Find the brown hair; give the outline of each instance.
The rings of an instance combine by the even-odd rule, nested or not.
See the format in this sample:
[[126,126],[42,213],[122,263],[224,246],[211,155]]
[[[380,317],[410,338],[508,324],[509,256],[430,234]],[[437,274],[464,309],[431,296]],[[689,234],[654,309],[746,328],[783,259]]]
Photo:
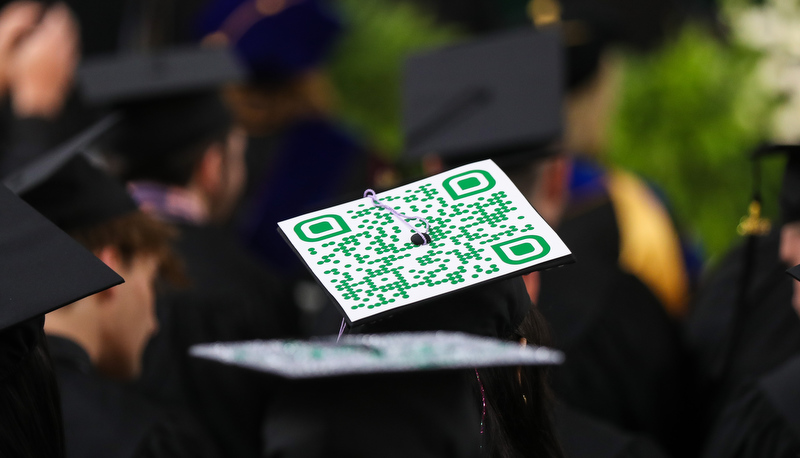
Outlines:
[[172,284],[181,285],[186,282],[183,272],[183,265],[172,249],[171,242],[177,235],[176,229],[140,211],[135,211],[96,225],[70,231],[70,235],[90,251],[97,252],[109,246],[114,248],[118,251],[123,262],[129,264],[137,255],[154,255],[159,258],[161,276]]

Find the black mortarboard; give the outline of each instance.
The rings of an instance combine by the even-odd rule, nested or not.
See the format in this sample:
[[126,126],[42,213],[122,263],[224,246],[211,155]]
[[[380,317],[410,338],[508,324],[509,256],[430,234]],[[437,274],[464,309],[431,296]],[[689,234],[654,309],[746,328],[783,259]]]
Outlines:
[[366,334],[325,337],[306,341],[296,340],[282,340],[203,344],[192,347],[191,352],[193,356],[213,360],[291,379],[319,379],[348,376],[366,376],[387,373],[433,371],[526,365],[553,365],[562,363],[563,353],[542,347],[521,346],[517,343],[456,332],[404,332],[380,334]]
[[228,49],[213,49],[194,47],[187,47],[145,54],[135,54],[117,55],[91,59],[83,63],[78,71],[78,82],[81,95],[87,103],[94,105],[107,105],[138,101],[204,90],[225,83],[244,79],[247,75],[244,67]]
[[767,155],[784,154],[789,158],[786,164],[779,198],[782,223],[786,223],[800,221],[800,145],[767,145],[759,147],[753,154],[754,159],[758,159]]
[[800,281],[800,265],[796,265],[796,266],[789,268],[786,272],[795,279],[799,281]]
[[137,206],[122,184],[106,173],[90,163],[84,155],[77,155],[69,160],[46,180],[20,194],[22,198],[60,228],[65,231],[91,226],[137,211]]
[[25,192],[40,184],[49,178],[74,156],[81,153],[94,142],[120,121],[120,117],[117,113],[106,116],[60,145],[28,164],[3,177],[3,184],[15,193],[20,194]]
[[4,178],[3,183],[21,197],[52,222],[66,232],[77,228],[94,225],[137,210],[137,206],[124,187],[109,175],[91,163],[84,153],[85,148],[104,134],[119,121],[119,115],[113,114],[102,119],[74,137],[21,169]]
[[11,371],[35,344],[36,333],[41,331],[42,321],[38,317],[53,310],[123,282],[122,278],[105,265],[101,261],[5,187],[0,184],[0,290],[0,376]]
[[[469,164],[378,194],[367,191],[364,198],[278,222],[281,233],[340,309],[350,325],[358,326],[396,315],[385,323],[365,328],[369,332],[443,329],[506,338],[527,314],[531,302],[518,275],[559,266],[573,261],[570,250],[499,167],[491,159]],[[458,296],[452,299],[441,300],[448,295]],[[408,319],[400,318],[409,312]]]
[[136,178],[141,171],[158,170],[166,155],[183,151],[230,128],[231,116],[217,93],[222,84],[242,80],[245,76],[244,68],[228,49],[183,48],[142,55],[125,55],[93,60],[83,65],[79,73],[80,87],[87,102],[115,107],[122,112],[123,120],[102,145],[110,152],[121,155],[125,160],[124,176]]
[[542,147],[559,138],[562,132],[563,79],[562,70],[563,51],[558,28],[539,31],[532,29],[511,32],[414,56],[407,61],[404,71],[403,118],[407,158],[416,159],[428,154],[435,154],[446,160],[462,163],[477,159],[490,157],[496,161],[522,153],[542,154]]

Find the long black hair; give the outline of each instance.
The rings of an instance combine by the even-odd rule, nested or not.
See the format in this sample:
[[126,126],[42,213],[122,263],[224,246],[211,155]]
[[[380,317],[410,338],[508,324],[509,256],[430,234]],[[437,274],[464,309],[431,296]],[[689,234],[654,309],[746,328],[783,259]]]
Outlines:
[[[0,457],[31,458],[61,458],[65,457],[63,425],[58,387],[41,324],[34,331],[32,345],[15,364],[13,368],[4,367],[0,379]],[[12,329],[3,332],[16,332]]]
[[[485,401],[486,411],[483,427],[483,455],[495,458],[535,457],[540,458],[563,458],[564,455],[556,435],[553,417],[553,407],[554,399],[548,383],[548,371],[546,366],[526,366],[518,367],[485,368],[478,371],[481,394]],[[546,322],[534,305],[528,314],[513,334],[505,337],[518,342],[524,337],[529,344],[540,346],[549,344],[549,332]]]

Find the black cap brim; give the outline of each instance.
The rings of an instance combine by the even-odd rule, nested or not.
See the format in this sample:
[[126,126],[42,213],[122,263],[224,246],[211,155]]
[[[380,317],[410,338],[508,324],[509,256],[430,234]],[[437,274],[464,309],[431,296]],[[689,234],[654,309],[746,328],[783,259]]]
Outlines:
[[0,186],[0,242],[0,329],[4,329],[32,318],[46,313],[123,282],[122,278],[91,253],[24,202],[4,186]]
[[98,105],[117,105],[162,97],[207,90],[225,83],[240,81],[246,78],[246,69],[229,49],[188,47],[172,49],[156,53],[111,56],[89,60],[82,65],[78,72],[78,81],[81,94],[88,103]]

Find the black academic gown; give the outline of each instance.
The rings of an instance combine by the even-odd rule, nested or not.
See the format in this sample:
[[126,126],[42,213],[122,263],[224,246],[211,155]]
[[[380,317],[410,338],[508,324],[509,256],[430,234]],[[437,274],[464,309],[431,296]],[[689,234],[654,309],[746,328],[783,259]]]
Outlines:
[[452,371],[365,375],[322,379],[285,381],[280,386],[280,395],[270,407],[264,425],[265,458],[312,458],[335,457],[362,458],[480,458],[480,419],[479,402],[473,390],[474,371]]
[[193,412],[211,433],[226,456],[247,457],[258,456],[261,449],[260,429],[270,389],[250,372],[188,356],[191,345],[202,343],[292,337],[298,334],[296,311],[288,292],[277,278],[248,256],[225,231],[214,227],[180,224],[180,236],[174,248],[184,261],[190,284],[186,289],[167,291],[159,296],[156,304],[161,330],[150,343],[145,353],[143,374],[139,386],[151,398],[166,405],[183,407]]
[[696,407],[702,418],[701,429],[706,429],[718,416],[723,405],[728,402],[732,391],[746,381],[760,376],[777,367],[800,352],[800,321],[791,304],[793,280],[785,273],[786,266],[778,258],[779,231],[775,230],[767,236],[759,238],[755,247],[751,277],[745,302],[739,303],[739,287],[742,281],[742,271],[745,261],[744,246],[736,247],[722,259],[717,270],[702,284],[693,304],[691,313],[685,325],[684,336],[690,355],[694,371]]
[[719,418],[706,445],[702,458],[790,458],[800,456],[800,367],[800,357],[796,357],[774,371],[762,377],[739,397],[728,405]]
[[[541,273],[540,310],[550,324],[555,346],[565,352],[566,362],[553,370],[552,384],[555,392],[564,403],[625,430],[648,435],[672,453],[681,424],[685,397],[683,352],[677,329],[657,299],[645,285],[634,276],[622,271],[617,262],[618,244],[612,207],[600,206],[559,231],[579,262],[575,264]],[[581,220],[584,230],[574,226]],[[586,227],[595,229],[587,234]]]
[[47,336],[48,344],[56,373],[60,391],[64,424],[67,458],[101,457],[105,458],[186,457],[208,458],[220,456],[206,435],[193,421],[179,413],[161,409],[125,386],[103,378],[95,372],[88,355],[82,348],[70,340],[52,336]]
[[565,454],[565,458],[668,458],[668,455],[655,444],[646,438],[628,433],[606,423],[559,404],[556,406],[554,416],[557,435]]

